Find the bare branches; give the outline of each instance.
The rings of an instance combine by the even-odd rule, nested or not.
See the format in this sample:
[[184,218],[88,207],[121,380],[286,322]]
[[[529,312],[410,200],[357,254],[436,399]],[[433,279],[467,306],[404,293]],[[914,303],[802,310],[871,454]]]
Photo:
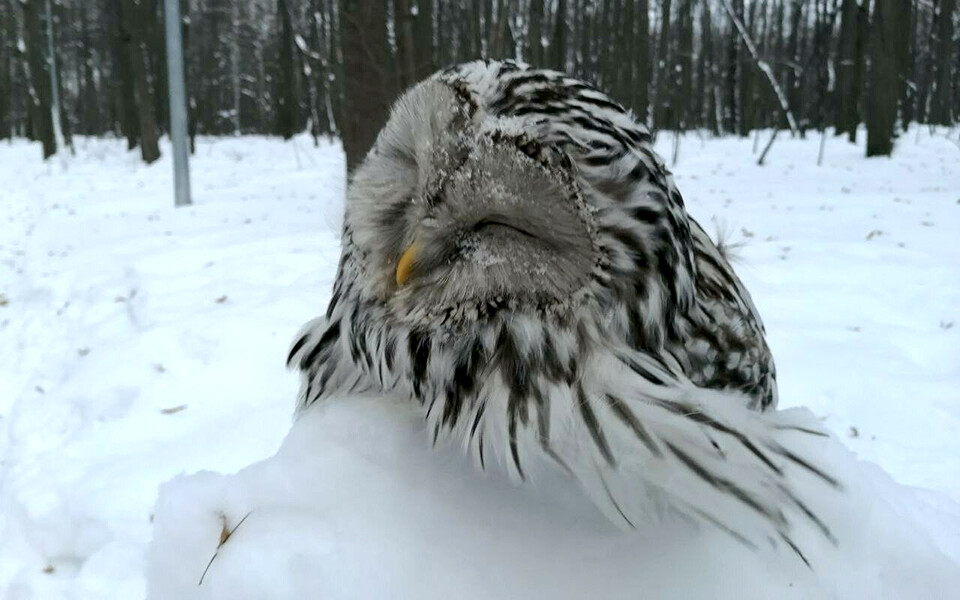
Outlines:
[[[780,107],[793,133],[798,135],[799,131],[796,120],[791,110],[787,98],[776,79],[775,75],[767,62],[761,59],[754,43],[742,22],[733,9],[730,0],[722,0],[722,3],[759,70],[763,73],[770,84],[779,101]],[[764,156],[769,148],[770,143],[764,152]]]
[[[191,134],[298,133],[310,125],[312,134],[350,136],[350,112],[389,105],[399,91],[430,75],[435,68],[472,60],[516,58],[536,66],[559,67],[605,91],[653,130],[707,130],[716,135],[739,134],[780,127],[796,132],[833,125],[854,142],[859,127],[872,116],[876,70],[894,64],[897,77],[881,77],[884,97],[894,97],[893,136],[911,121],[951,125],[960,115],[956,34],[960,0],[895,0],[895,6],[876,0],[482,0],[180,0]],[[64,138],[71,133],[124,136],[131,149],[152,138],[150,120],[161,134],[169,131],[160,16],[157,0],[51,0],[54,50],[50,52],[46,0],[0,0],[0,138],[19,135],[42,140],[51,121],[36,112],[53,113],[53,93],[59,91]],[[886,40],[876,16],[889,11],[896,29],[890,57],[872,56]],[[51,84],[49,56],[56,56],[58,85]],[[140,114],[140,106],[157,109],[153,118]],[[348,87],[360,101],[359,109],[349,98]]]

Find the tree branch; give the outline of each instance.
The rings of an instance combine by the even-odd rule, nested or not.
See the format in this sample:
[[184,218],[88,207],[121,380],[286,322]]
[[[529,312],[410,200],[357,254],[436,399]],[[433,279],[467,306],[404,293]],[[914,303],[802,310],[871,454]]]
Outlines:
[[794,135],[799,133],[797,123],[790,109],[786,96],[776,80],[772,70],[767,62],[761,59],[754,43],[741,21],[735,13],[731,4],[730,0],[721,0],[726,11],[731,18],[743,41],[759,70],[765,75],[778,99],[782,110]]

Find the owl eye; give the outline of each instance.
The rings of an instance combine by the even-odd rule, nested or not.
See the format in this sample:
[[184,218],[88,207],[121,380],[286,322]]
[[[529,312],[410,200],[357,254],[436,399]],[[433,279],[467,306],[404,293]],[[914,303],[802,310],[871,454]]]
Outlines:
[[536,239],[538,237],[527,230],[512,223],[508,222],[504,219],[492,218],[484,218],[473,225],[473,231],[479,231],[486,228],[497,227],[508,229],[528,237]]

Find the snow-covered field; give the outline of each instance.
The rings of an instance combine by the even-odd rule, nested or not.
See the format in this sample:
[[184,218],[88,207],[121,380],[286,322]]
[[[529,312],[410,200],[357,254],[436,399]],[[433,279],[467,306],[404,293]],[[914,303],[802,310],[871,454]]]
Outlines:
[[[40,163],[38,147],[22,141],[0,144],[0,504],[0,598],[144,598],[147,594],[147,553],[158,486],[179,474],[208,470],[229,474],[276,453],[288,430],[298,378],[282,364],[297,327],[324,309],[339,253],[337,236],[343,191],[342,158],[337,145],[245,138],[200,140],[192,166],[195,207],[173,210],[168,154],[148,168],[118,140],[79,140],[76,156]],[[765,167],[756,167],[750,140],[684,138],[674,171],[690,211],[708,227],[744,244],[738,268],[765,319],[778,364],[781,406],[807,405],[860,459],[876,463],[900,483],[892,511],[917,524],[916,539],[929,540],[960,565],[960,241],[960,146],[921,128],[902,138],[893,159],[863,159],[863,149],[831,138],[822,168],[815,165],[819,139],[777,141]],[[661,573],[644,588],[655,597],[669,595],[671,564],[655,554],[637,557]],[[279,523],[316,544],[333,561],[330,539],[293,515]],[[739,562],[708,552],[716,543],[706,539],[697,561],[717,579]],[[217,569],[243,563],[253,571],[277,565],[257,554],[218,558]],[[198,552],[189,543],[218,534],[215,515],[211,532],[199,529],[180,541],[185,556]],[[163,518],[179,510],[187,522],[197,516],[172,501],[158,507]],[[235,598],[237,590],[211,579],[206,593]],[[717,589],[735,593],[744,574],[737,572]],[[206,475],[180,484],[201,486],[219,476]],[[320,576],[337,577],[335,560]],[[658,147],[669,156],[670,135]],[[576,544],[576,528],[563,539]],[[788,597],[812,597],[794,589]],[[365,551],[384,540],[369,539]],[[294,439],[288,453],[304,446]],[[300,570],[310,573],[309,555]]]

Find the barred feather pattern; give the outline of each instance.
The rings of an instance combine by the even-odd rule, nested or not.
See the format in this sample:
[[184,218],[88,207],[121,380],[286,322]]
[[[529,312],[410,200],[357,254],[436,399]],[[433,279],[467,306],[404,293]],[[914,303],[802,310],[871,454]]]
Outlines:
[[[409,91],[394,107],[390,122],[350,183],[340,262],[327,312],[302,328],[287,362],[303,372],[299,411],[327,398],[357,393],[401,394],[421,404],[433,443],[458,443],[484,468],[500,464],[519,480],[535,477],[537,469],[558,468],[571,473],[611,519],[627,527],[671,513],[720,528],[748,545],[786,546],[806,560],[791,536],[798,521],[834,540],[828,526],[812,511],[794,485],[794,475],[802,472],[834,489],[841,483],[789,448],[792,436],[824,436],[816,426],[775,411],[777,397],[774,365],[756,307],[723,254],[689,214],[668,170],[651,148],[649,132],[618,104],[588,84],[556,72],[532,69],[518,63],[483,61],[445,69]],[[598,260],[579,291],[550,302],[500,296],[435,313],[406,314],[394,295],[413,293],[384,285],[380,259],[373,239],[384,236],[386,224],[403,216],[406,204],[400,201],[385,207],[362,196],[373,192],[389,195],[390,180],[415,179],[429,170],[420,163],[407,173],[370,184],[381,162],[415,163],[424,159],[405,155],[403,135],[446,135],[452,130],[469,145],[481,138],[493,144],[513,144],[562,182],[587,220]],[[403,120],[429,113],[420,129]],[[435,100],[444,106],[418,106]]]

